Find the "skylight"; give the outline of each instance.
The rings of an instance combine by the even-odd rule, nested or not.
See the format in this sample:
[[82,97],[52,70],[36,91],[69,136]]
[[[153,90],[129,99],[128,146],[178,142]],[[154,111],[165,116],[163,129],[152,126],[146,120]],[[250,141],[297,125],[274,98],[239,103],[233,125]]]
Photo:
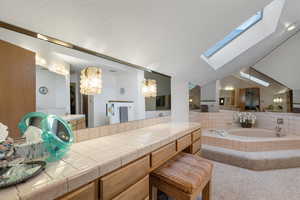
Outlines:
[[270,83],[267,82],[257,78],[246,73],[242,72],[240,72],[240,76],[246,79],[250,80],[259,84],[266,87],[269,87]]
[[[284,7],[286,0],[274,0],[258,12],[238,27],[224,38],[202,54],[201,57],[209,66],[216,70],[228,64],[238,57],[242,54],[245,53],[259,43],[266,39],[277,30],[279,23],[282,11]],[[232,63],[234,67],[237,62],[236,63]]]
[[218,42],[213,46],[202,54],[208,58],[215,54],[216,53],[223,48],[233,40],[235,39],[250,28],[257,23],[263,19],[263,11],[259,11],[253,16],[225,37],[225,38]]

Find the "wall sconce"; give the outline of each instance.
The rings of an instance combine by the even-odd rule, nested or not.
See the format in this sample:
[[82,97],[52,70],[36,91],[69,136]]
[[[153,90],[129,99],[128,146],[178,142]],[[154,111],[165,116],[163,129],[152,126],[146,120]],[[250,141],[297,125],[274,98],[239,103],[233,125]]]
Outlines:
[[157,95],[157,87],[156,80],[148,79],[149,80],[145,80],[143,81],[142,92],[145,98],[146,97],[156,97]]
[[223,89],[226,91],[231,91],[235,90],[235,88],[231,86],[227,86]]
[[69,75],[69,72],[67,68],[63,65],[57,64],[53,64],[55,65],[51,65],[48,69],[53,72],[61,75],[65,76]]
[[273,101],[275,103],[282,103],[283,101],[284,100],[280,97],[276,97],[278,98],[274,98]]
[[81,71],[80,90],[81,94],[89,95],[93,95],[100,94],[102,91],[102,73],[101,69],[94,67],[88,67]]

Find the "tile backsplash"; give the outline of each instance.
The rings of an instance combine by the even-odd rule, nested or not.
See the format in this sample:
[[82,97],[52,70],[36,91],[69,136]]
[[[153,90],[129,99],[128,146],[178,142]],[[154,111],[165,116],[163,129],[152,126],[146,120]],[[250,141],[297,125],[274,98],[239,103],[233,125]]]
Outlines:
[[166,116],[168,117],[161,117],[142,120],[132,121],[124,123],[115,124],[93,128],[82,129],[77,131],[74,131],[75,138],[75,142],[80,142],[100,137],[112,135],[123,132],[146,127],[155,125],[157,124],[170,122],[171,119],[170,116]]
[[[290,113],[285,113],[263,112],[255,112],[257,119],[255,126],[257,128],[270,129],[274,130],[277,124],[278,119],[283,119],[283,124],[281,124],[282,130],[285,134],[294,135],[300,135],[300,114]],[[203,128],[225,129],[235,127],[240,127],[240,125],[234,121],[234,117],[235,111],[222,111],[218,112],[211,113],[191,112],[190,115],[190,122],[200,122]]]

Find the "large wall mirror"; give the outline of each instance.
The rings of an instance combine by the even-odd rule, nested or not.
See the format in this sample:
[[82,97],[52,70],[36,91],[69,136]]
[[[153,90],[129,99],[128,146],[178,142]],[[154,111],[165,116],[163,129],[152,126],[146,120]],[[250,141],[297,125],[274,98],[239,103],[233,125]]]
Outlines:
[[[33,37],[3,28],[0,28],[0,57],[3,62],[1,62],[0,77],[1,93],[6,95],[1,95],[1,107],[0,122],[8,125],[13,137],[18,137],[17,123],[25,113],[34,111],[57,115],[61,116],[72,124],[74,130],[90,127],[95,127],[118,123],[170,115],[171,105],[171,77],[155,72],[143,70],[121,63],[111,61],[89,53],[68,48],[67,44],[58,45],[50,42],[40,34],[38,39]],[[101,83],[101,87],[99,88],[100,94],[90,95],[86,95],[82,89],[84,80],[83,75],[88,76],[89,72],[95,78],[95,84]],[[91,70],[86,70],[89,66]],[[97,77],[101,79],[96,80]]]
[[251,68],[244,68],[225,77],[219,80],[211,82],[201,87],[201,112],[215,112],[219,110],[229,110],[247,112],[269,112],[292,113],[300,113],[299,104],[300,94],[299,90],[294,90],[266,75],[250,67]]

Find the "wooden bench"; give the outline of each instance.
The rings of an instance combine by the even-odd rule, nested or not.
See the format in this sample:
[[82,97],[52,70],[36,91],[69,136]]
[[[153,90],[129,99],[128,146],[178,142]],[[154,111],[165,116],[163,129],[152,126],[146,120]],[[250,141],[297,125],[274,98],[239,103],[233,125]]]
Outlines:
[[[212,175],[213,164],[209,161],[196,155],[189,154],[185,153],[180,153],[160,167],[152,172],[150,178],[150,190],[154,187],[168,195],[170,197],[180,200],[196,200],[198,195],[202,192],[202,200],[210,200],[210,182]],[[151,193],[150,191],[150,199],[152,199]]]

